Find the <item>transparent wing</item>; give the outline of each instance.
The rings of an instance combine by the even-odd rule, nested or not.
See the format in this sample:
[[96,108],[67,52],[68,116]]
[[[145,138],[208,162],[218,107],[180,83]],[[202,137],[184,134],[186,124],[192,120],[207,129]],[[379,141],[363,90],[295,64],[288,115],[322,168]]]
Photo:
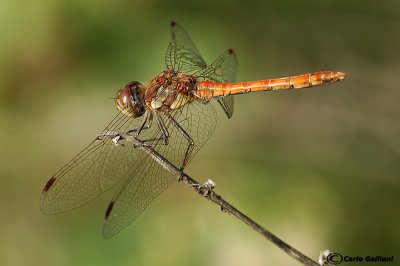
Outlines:
[[169,45],[165,56],[166,66],[168,69],[172,69],[179,72],[190,74],[194,72],[198,71],[207,67],[207,65],[201,56],[199,52],[184,29],[178,24],[174,22],[171,22],[171,31],[172,39]]
[[[148,205],[177,178],[165,169],[143,151],[137,148],[142,154],[139,160],[134,163],[135,167],[131,168],[130,176],[121,189],[110,203],[106,213],[106,220],[103,231],[104,237],[108,238],[114,235],[124,228],[137,218]],[[193,151],[190,156],[190,160],[209,138],[215,129],[217,116],[215,110],[211,104],[204,104],[197,102],[192,102],[181,109],[175,110],[171,115],[179,124],[191,137],[195,144]],[[164,114],[158,113],[164,122],[169,135],[169,141],[168,145],[164,145],[159,141],[152,143],[153,149],[173,164],[179,168],[183,162],[188,145],[188,142],[182,134],[168,119]],[[162,135],[155,124],[147,131],[152,131],[151,135],[153,139],[159,139]],[[143,136],[139,138],[144,141]]]
[[[200,78],[221,82],[234,82],[237,68],[237,59],[236,55],[232,49],[228,49],[211,64],[208,67],[197,49],[184,29],[178,24],[172,21],[171,25],[172,39],[166,51],[165,59],[167,68],[180,72],[194,75]],[[217,100],[229,119],[232,117],[234,108],[234,100],[233,96],[228,96]]]
[[[112,140],[113,136],[103,136],[97,138],[92,142],[81,152],[55,174],[47,183],[42,193],[41,200],[41,208],[44,213],[51,214],[62,212],[76,208],[87,203],[103,192],[109,189],[124,177],[127,173],[131,173],[133,165],[132,162],[136,161],[139,155],[136,149],[129,145],[124,146],[120,145],[115,145]],[[107,132],[125,132],[131,129],[136,128],[142,123],[141,119],[133,119],[121,113],[119,113],[99,135],[105,134]]]
[[237,65],[238,65],[236,53],[232,49],[228,49],[221,54],[214,62],[205,68],[194,74],[199,78],[206,80],[210,80],[214,81],[227,83],[228,82],[235,82],[236,77]]
[[[70,210],[84,205],[102,193],[108,190],[120,181],[125,185],[115,200],[115,212],[124,211],[127,215],[120,215],[118,219],[126,219],[133,221],[154,198],[171,184],[176,177],[172,176],[161,167],[150,157],[139,148],[135,148],[132,144],[123,139],[118,141],[118,146],[114,143],[112,133],[125,133],[140,126],[143,122],[141,118],[133,119],[123,114],[119,113],[94,141],[55,174],[47,183],[42,193],[41,200],[41,208],[44,213],[53,214]],[[182,108],[173,112],[172,116],[191,137],[195,144],[190,160],[213,133],[216,125],[216,114],[212,105],[204,105],[200,103],[194,102]],[[169,145],[161,145],[162,133],[154,122],[149,129],[144,129],[140,135],[142,141],[158,139],[158,141],[151,142],[156,150],[172,163],[178,167],[182,164],[188,144],[186,140],[176,127],[169,122],[166,117],[162,117],[169,135]],[[130,209],[119,209],[118,206],[125,204],[129,201],[123,191],[136,191],[132,196],[134,200]],[[122,227],[117,226],[121,223],[108,220],[105,228],[121,230],[126,224]]]
[[232,95],[230,95],[223,98],[217,100],[218,102],[221,106],[225,113],[229,119],[233,116],[234,106],[234,96]]
[[[205,80],[209,80],[226,83],[235,82],[236,75],[238,62],[237,61],[237,57],[235,53],[232,49],[228,49],[217,58],[211,65],[195,74],[198,77]],[[229,119],[232,117],[234,109],[234,99],[232,95],[217,100],[221,106]]]

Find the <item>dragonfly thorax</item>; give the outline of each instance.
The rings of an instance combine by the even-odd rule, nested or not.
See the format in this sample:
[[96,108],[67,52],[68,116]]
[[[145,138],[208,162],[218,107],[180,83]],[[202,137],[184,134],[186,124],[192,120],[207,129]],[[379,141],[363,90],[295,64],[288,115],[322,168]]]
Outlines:
[[167,69],[161,73],[151,80],[147,86],[145,97],[146,106],[147,106],[154,110],[166,112],[177,109],[181,108],[195,99],[193,91],[197,80],[194,76],[186,74],[176,72],[173,70]]
[[127,115],[135,118],[141,116],[145,113],[144,98],[145,90],[146,90],[145,86],[138,82],[132,81],[124,86],[124,88],[119,90],[117,93],[115,104],[118,110]]

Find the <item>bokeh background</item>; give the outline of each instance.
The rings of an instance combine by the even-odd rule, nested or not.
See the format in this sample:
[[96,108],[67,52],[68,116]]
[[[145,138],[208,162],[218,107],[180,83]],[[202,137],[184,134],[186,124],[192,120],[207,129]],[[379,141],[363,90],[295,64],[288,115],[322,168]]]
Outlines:
[[237,97],[234,117],[228,121],[220,110],[218,126],[213,136],[185,171],[202,182],[211,177],[217,184],[216,190],[237,207],[293,246],[315,259],[326,248],[351,256],[379,255],[400,257],[399,203],[400,197],[400,84],[400,5],[398,1],[225,1],[75,1],[13,1],[1,0],[0,5],[0,170],[0,265],[296,265],[300,265],[276,247],[180,183],[175,184],[158,198],[135,223],[110,240],[104,240],[101,235],[104,211],[115,190],[105,194],[95,201],[75,211],[53,216],[43,215],[39,209],[40,193],[47,179],[93,139],[116,114],[112,99],[119,88],[131,80],[146,81],[164,68],[164,53],[169,41],[169,21],[175,20],[185,27],[208,63],[227,48],[234,48],[239,56],[238,80],[243,81],[285,76],[321,70],[336,70],[348,72],[348,79],[334,85],[307,89],[242,95]]

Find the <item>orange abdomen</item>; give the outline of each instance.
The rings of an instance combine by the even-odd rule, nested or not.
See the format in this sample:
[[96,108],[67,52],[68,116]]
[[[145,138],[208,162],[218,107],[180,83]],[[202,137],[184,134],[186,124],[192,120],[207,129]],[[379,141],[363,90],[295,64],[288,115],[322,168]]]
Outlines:
[[247,93],[257,91],[266,91],[284,89],[295,89],[311,87],[335,82],[342,80],[346,75],[346,73],[329,71],[321,71],[319,72],[304,74],[296,76],[281,78],[247,82],[227,83],[223,83],[208,81],[203,81],[196,84],[197,88],[195,94],[198,97],[204,100],[210,100],[213,98],[221,97],[231,95]]

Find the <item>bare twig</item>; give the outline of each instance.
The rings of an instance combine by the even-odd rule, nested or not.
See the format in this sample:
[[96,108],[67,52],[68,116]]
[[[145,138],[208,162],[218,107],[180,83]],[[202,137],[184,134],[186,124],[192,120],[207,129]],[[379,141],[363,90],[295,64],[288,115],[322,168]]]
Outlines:
[[120,137],[130,142],[134,145],[142,149],[168,171],[179,178],[179,180],[187,184],[201,195],[207,199],[220,206],[221,210],[232,215],[249,226],[268,240],[272,242],[289,255],[304,265],[311,266],[319,266],[319,264],[294,248],[257,223],[227,202],[213,190],[214,184],[211,180],[207,181],[205,184],[201,184],[180,170],[152,148],[151,146],[144,143],[137,138],[133,136],[125,134],[120,134]]

